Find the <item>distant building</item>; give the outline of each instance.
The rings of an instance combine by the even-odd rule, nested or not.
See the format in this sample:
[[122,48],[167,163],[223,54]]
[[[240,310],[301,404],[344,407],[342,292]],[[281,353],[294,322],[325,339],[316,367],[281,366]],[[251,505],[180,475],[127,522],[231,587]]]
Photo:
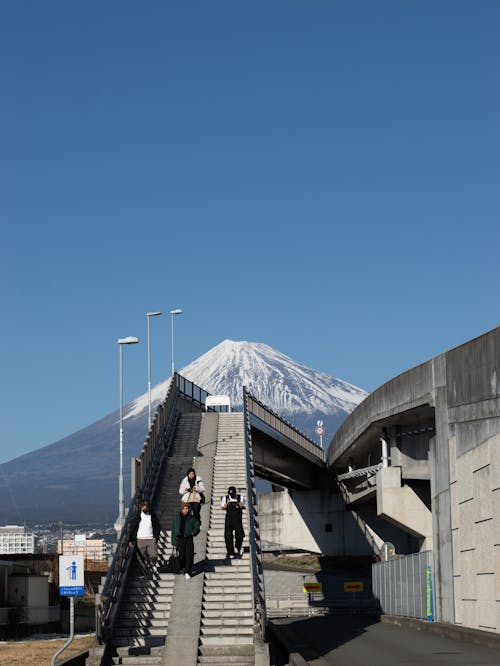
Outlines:
[[31,554],[35,553],[35,534],[26,532],[25,527],[13,525],[8,525],[0,527],[0,554]]
[[58,553],[66,555],[80,555],[87,559],[98,560],[106,560],[106,544],[104,539],[87,539],[84,534],[76,534],[73,539],[63,539],[61,549],[61,540],[58,540]]

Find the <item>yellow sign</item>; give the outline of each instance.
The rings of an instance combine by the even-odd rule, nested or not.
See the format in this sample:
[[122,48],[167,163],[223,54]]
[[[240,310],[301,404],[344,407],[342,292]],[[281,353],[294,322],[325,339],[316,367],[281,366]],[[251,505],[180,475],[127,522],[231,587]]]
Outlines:
[[303,592],[306,593],[318,592],[322,593],[322,583],[318,582],[304,582],[303,585]]
[[344,582],[344,592],[362,592],[363,590],[363,582],[359,581],[354,581],[356,582]]

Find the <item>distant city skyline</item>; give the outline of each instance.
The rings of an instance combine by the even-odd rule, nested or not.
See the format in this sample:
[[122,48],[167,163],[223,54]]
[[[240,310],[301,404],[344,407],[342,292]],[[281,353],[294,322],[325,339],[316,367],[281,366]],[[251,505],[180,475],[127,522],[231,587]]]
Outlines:
[[265,343],[300,363],[371,392],[396,374],[498,326],[500,218],[500,91],[498,87],[500,3],[454,1],[403,3],[392,0],[324,3],[278,2],[147,3],[28,2],[3,4],[0,10],[1,104],[0,290],[3,314],[0,353],[0,464],[59,440],[119,408],[118,338],[137,335],[140,344],[124,349],[124,402],[147,391],[147,312],[163,311],[151,321],[152,385],[163,382],[171,373],[171,309],[183,309],[175,319],[175,365],[179,370],[225,339]]

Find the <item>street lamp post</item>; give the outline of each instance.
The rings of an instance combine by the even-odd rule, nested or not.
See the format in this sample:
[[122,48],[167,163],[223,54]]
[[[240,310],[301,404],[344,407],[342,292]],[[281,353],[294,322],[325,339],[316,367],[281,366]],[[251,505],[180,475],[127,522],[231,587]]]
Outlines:
[[118,534],[120,533],[124,523],[124,494],[123,471],[123,345],[136,344],[139,342],[137,337],[130,336],[125,338],[121,338],[117,340],[119,347],[119,370],[120,392],[120,414],[119,427],[120,431],[119,448],[119,509],[118,518],[115,524],[115,528]]
[[183,313],[182,309],[174,309],[170,311],[171,317],[171,341],[172,369],[172,375],[173,377],[175,371],[174,354],[174,317],[175,315],[179,315]]
[[161,315],[161,311],[156,311],[154,312],[147,312],[147,339],[148,347],[147,351],[148,355],[148,431],[151,426],[151,362],[150,339],[150,318],[152,317]]

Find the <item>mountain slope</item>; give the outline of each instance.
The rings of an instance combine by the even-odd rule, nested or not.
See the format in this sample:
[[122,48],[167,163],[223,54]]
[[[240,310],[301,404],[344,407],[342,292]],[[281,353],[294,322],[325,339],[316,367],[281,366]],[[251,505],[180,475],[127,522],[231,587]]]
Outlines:
[[[118,494],[118,410],[91,425],[59,441],[22,456],[0,466],[0,523],[6,522],[91,521],[101,522],[114,520],[117,514]],[[265,404],[314,438],[314,427],[317,417],[325,422],[325,442],[329,441],[335,430],[348,414],[367,394],[363,390],[323,373],[314,371],[262,343],[237,342],[226,340],[181,370],[183,376],[213,394],[229,394],[235,408],[241,408],[243,386]],[[148,396],[145,392],[127,405],[124,411],[124,468],[126,503],[129,491],[129,460],[140,453],[147,431]],[[165,396],[171,378],[169,378],[152,389],[152,402],[155,407]]]

